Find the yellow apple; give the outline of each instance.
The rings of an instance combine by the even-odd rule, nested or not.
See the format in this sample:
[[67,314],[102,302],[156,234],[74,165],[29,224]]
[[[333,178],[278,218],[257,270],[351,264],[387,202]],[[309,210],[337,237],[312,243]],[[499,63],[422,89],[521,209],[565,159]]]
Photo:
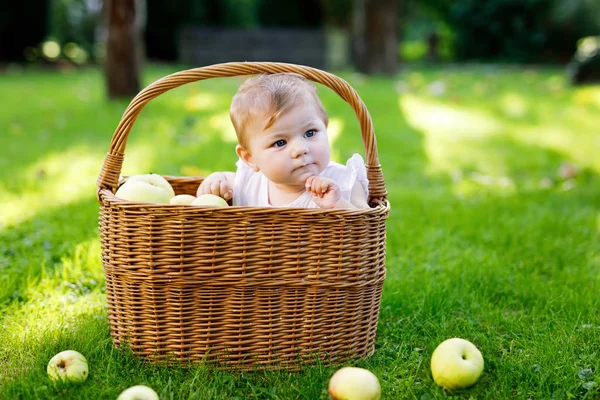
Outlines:
[[53,357],[52,357],[47,366],[47,371],[49,378],[53,381],[78,382],[82,382],[86,380],[89,372],[87,359],[80,353],[73,350],[67,350],[57,354]]
[[163,176],[156,174],[146,174],[142,175],[135,175],[128,178],[115,193],[115,196],[126,200],[144,202],[169,204],[171,198],[175,196],[174,191],[169,182]]
[[381,395],[381,388],[378,378],[370,371],[362,368],[352,367],[344,367],[335,372],[329,382],[328,391],[332,400],[379,400]]
[[164,188],[171,196],[171,197],[175,196],[174,190],[169,182],[162,176],[158,174],[151,173],[149,174],[143,174],[130,176],[126,181],[142,181],[151,183],[152,185]]
[[227,202],[222,198],[218,196],[211,194],[204,194],[197,197],[191,204],[199,206],[215,206],[224,207],[228,206]]
[[440,386],[447,389],[457,389],[466,388],[476,383],[483,371],[484,367],[484,360],[481,353],[474,344],[466,340],[459,338],[452,338],[443,342],[434,350],[431,360],[431,370],[434,381]]
[[118,396],[117,400],[159,400],[158,394],[151,388],[144,385],[137,385],[129,388],[125,390]]
[[187,205],[191,204],[195,199],[196,201],[196,197],[191,195],[185,194],[180,194],[182,195],[177,195],[171,198],[170,200],[170,204],[179,205]]

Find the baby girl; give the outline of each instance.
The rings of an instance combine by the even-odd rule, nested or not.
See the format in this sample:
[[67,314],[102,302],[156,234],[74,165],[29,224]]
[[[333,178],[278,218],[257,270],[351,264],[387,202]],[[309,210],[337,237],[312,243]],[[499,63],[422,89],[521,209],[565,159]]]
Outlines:
[[357,209],[368,208],[367,199],[368,183],[363,158],[355,153],[344,166],[330,160],[330,149],[327,133],[328,117],[316,92],[316,87],[301,75],[290,73],[260,75],[249,79],[239,88],[232,101],[230,114],[238,139],[236,151],[239,158],[236,172],[216,172],[209,175],[198,188],[197,195],[210,193],[232,201],[233,206],[323,208],[328,209]]

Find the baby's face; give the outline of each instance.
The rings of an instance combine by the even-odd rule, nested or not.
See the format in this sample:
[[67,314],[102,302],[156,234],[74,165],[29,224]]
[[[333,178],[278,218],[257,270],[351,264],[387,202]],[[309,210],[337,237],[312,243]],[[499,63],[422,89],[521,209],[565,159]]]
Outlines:
[[305,182],[310,176],[317,175],[326,168],[330,160],[330,151],[326,128],[318,109],[311,101],[302,101],[282,115],[267,129],[262,129],[267,123],[266,117],[257,120],[251,137],[249,141],[249,151],[252,158],[252,162],[268,179],[276,184],[294,186],[304,186]]

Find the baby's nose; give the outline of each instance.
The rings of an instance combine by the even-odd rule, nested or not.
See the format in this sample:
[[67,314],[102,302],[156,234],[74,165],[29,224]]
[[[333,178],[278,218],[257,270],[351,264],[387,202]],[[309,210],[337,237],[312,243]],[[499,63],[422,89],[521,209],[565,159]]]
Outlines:
[[292,156],[295,158],[308,153],[309,152],[308,145],[307,147],[305,143],[296,143],[293,148],[292,151]]

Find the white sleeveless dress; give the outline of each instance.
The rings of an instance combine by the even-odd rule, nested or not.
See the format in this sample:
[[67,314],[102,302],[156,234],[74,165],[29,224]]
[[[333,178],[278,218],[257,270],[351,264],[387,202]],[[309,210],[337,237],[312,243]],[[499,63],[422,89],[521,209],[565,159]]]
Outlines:
[[[233,191],[233,206],[273,207],[269,204],[268,191],[268,180],[261,171],[255,172],[240,159],[236,164],[237,170],[235,175],[235,179]],[[337,183],[341,190],[341,197],[350,201],[352,189],[358,179],[368,196],[368,181],[363,158],[358,154],[354,154],[344,165],[331,161],[327,167],[318,175],[331,179]],[[312,199],[308,192],[303,192],[296,200],[282,207],[315,208],[320,208]]]

